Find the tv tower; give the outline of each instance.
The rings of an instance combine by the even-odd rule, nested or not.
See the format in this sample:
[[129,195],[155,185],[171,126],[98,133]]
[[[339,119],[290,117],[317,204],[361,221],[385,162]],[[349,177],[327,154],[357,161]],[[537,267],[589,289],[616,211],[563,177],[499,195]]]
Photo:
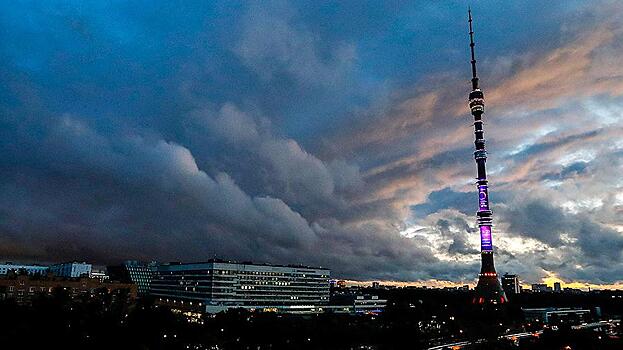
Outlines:
[[477,76],[474,48],[475,46],[473,33],[471,10],[470,8],[468,15],[471,56],[472,78],[472,90],[469,95],[469,104],[471,113],[474,118],[475,149],[474,156],[477,166],[477,185],[479,196],[479,206],[477,214],[477,222],[479,227],[481,242],[481,258],[482,264],[473,302],[477,304],[499,304],[507,302],[506,296],[501,286],[494,264],[492,238],[492,212],[489,205],[488,184],[486,173],[486,161],[487,155],[485,144],[483,124],[484,106],[484,95],[479,86],[479,80]]

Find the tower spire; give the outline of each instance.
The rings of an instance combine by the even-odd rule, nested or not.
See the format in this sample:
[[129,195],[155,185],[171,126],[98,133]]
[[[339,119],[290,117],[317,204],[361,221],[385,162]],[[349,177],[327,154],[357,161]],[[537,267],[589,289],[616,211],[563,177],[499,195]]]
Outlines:
[[483,122],[484,112],[484,95],[479,87],[475,59],[471,9],[468,9],[472,75],[472,90],[469,95],[469,104],[471,113],[474,119],[475,150],[474,156],[477,167],[477,186],[479,197],[477,216],[477,223],[479,227],[481,242],[481,270],[476,291],[475,303],[485,305],[503,303],[507,301],[505,294],[501,286],[494,266],[492,236],[493,214],[490,209],[489,200],[488,184],[486,168],[487,153],[485,143]]
[[472,19],[471,8],[468,8],[468,15],[470,43],[471,57],[472,79],[471,78],[473,91],[474,90],[478,89],[478,80],[476,66],[475,52],[474,47],[475,49],[474,35],[472,23]]

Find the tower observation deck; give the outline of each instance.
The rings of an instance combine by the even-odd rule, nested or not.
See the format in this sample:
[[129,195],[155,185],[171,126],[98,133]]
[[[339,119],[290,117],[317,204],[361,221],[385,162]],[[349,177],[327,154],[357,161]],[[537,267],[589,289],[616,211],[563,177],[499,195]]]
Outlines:
[[472,76],[472,90],[469,95],[469,108],[474,119],[475,149],[474,156],[477,166],[477,180],[476,184],[479,196],[477,218],[481,241],[481,269],[473,303],[485,305],[496,304],[502,304],[507,302],[506,296],[501,286],[494,264],[492,237],[492,226],[493,220],[489,202],[488,182],[486,172],[486,166],[487,152],[485,146],[483,123],[484,111],[484,95],[479,86],[479,80],[477,76],[476,63],[474,48],[475,46],[471,10],[468,10]]

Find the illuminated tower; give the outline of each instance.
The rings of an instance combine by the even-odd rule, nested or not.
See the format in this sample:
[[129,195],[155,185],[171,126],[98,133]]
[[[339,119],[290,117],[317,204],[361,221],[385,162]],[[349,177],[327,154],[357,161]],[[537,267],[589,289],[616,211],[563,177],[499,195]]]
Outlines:
[[472,90],[469,95],[469,106],[474,119],[475,149],[474,155],[477,166],[477,185],[479,196],[479,206],[477,214],[477,222],[479,227],[481,242],[481,256],[482,264],[474,300],[475,304],[493,304],[504,303],[507,301],[506,296],[502,288],[495,269],[494,264],[492,240],[492,212],[489,205],[488,187],[488,183],[486,175],[486,163],[487,153],[485,147],[484,131],[483,127],[484,103],[484,94],[479,88],[474,50],[474,46],[471,11],[472,10],[468,10],[471,57],[472,77]]

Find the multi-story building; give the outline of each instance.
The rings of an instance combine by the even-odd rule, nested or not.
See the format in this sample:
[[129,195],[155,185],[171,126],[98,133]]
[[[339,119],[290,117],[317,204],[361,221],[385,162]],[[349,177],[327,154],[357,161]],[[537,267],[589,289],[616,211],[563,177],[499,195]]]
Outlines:
[[385,308],[387,303],[387,299],[381,299],[376,295],[360,294],[356,292],[353,293],[349,292],[344,293],[331,295],[331,303],[327,306],[323,306],[323,311],[335,313],[350,313],[354,314],[359,313],[381,313]]
[[560,292],[562,291],[561,284],[560,282],[555,282],[554,285],[554,292]]
[[175,263],[159,265],[151,285],[150,293],[164,303],[177,303],[197,306],[205,312],[217,312],[233,307],[239,307],[253,309],[267,309],[283,311],[294,310],[301,307],[307,307],[327,304],[329,300],[329,277],[330,273],[328,269],[299,266],[286,266],[220,261],[213,260],[203,263]]
[[533,322],[541,322],[545,324],[579,324],[590,321],[591,317],[591,313],[589,309],[571,308],[560,308],[548,307],[546,308],[522,308],[525,320]]
[[535,292],[551,292],[552,290],[552,288],[547,286],[546,284],[532,284],[531,287],[532,291]]
[[91,273],[92,265],[84,262],[81,263],[77,262],[68,262],[64,263],[56,264],[50,266],[49,269],[52,274],[58,277],[75,278],[83,276],[90,277]]
[[89,295],[104,289],[111,293],[118,293],[122,291],[127,292],[123,295],[133,299],[136,295],[136,286],[132,284],[112,283],[103,283],[97,279],[87,278],[80,278],[70,279],[50,277],[36,278],[24,275],[20,275],[12,278],[0,278],[0,299],[14,299],[18,304],[27,305],[31,303],[33,298],[38,295],[50,295],[55,289],[60,288],[66,291],[71,298],[83,295]]
[[119,281],[125,283],[134,283],[137,287],[137,293],[140,297],[149,294],[151,282],[152,282],[153,276],[156,270],[157,262],[151,262],[149,263],[137,261],[127,261],[122,264],[114,266],[108,266],[107,270],[111,280]]
[[521,291],[518,276],[509,274],[504,274],[502,278],[502,286],[507,296],[512,295],[520,294]]
[[91,272],[91,278],[98,279],[99,281],[104,282],[109,280],[109,276],[105,270],[99,269],[92,269]]
[[39,265],[25,265],[9,263],[0,264],[0,275],[6,275],[11,272],[18,273],[23,272],[29,275],[46,275],[48,271],[48,267]]

